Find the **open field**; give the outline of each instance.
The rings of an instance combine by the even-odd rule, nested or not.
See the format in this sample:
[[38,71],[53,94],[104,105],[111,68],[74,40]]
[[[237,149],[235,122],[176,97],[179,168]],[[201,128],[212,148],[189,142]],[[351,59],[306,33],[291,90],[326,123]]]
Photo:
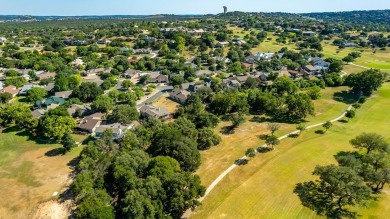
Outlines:
[[[254,121],[250,121],[251,117],[248,117],[246,122],[237,129],[234,134],[226,135],[220,134],[222,137],[222,142],[217,146],[205,151],[201,151],[202,159],[202,164],[196,173],[200,175],[202,180],[202,184],[206,186],[210,185],[213,180],[236,160],[242,157],[247,149],[251,147],[255,148],[265,143],[258,137],[261,135],[269,134],[266,122],[260,123]],[[322,96],[319,100],[315,100],[314,102],[316,110],[316,115],[313,117],[308,117],[307,125],[314,124],[331,119],[340,115],[343,111],[347,109],[348,104],[346,103],[337,101],[333,99],[333,94],[348,90],[346,87],[340,87],[336,88],[327,88],[322,91]],[[283,135],[295,130],[296,124],[281,124],[281,129],[275,133],[279,136]],[[231,122],[221,122],[215,130],[218,134],[224,126],[231,125]]]
[[[65,187],[70,183],[68,176],[72,170],[71,161],[78,156],[83,147],[77,147],[65,156],[58,155],[53,157],[50,152],[61,146],[57,144],[53,144],[37,143],[31,140],[22,132],[9,128],[0,133],[0,186],[3,198],[0,201],[0,218],[31,218],[35,207],[41,202],[46,201],[52,198],[54,192],[61,193]],[[75,136],[77,140],[82,140],[82,136]]]
[[[349,140],[363,132],[376,132],[383,135],[390,141],[388,134],[388,123],[390,116],[387,112],[387,107],[390,103],[390,84],[386,84],[373,98],[369,99],[357,113],[357,117],[348,123],[337,122],[326,134],[316,134],[315,131],[322,128],[317,128],[305,131],[299,138],[290,138],[282,141],[280,145],[272,152],[264,154],[259,154],[246,165],[238,167],[225,177],[221,182],[205,199],[202,206],[193,214],[191,218],[320,218],[311,211],[301,205],[299,199],[292,191],[297,183],[313,179],[311,173],[316,165],[324,165],[335,163],[333,156],[340,151],[353,149],[349,144]],[[384,192],[378,196],[378,202],[369,203],[369,209],[359,208],[358,212],[362,214],[362,218],[386,218],[390,213],[390,206],[386,203],[390,202],[390,190],[387,186]]]

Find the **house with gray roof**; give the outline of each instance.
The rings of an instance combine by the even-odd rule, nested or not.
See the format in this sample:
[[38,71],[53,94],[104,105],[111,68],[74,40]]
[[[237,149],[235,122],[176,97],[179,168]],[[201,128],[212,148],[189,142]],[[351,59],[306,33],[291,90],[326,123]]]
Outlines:
[[188,98],[191,94],[191,93],[185,90],[179,89],[174,89],[169,95],[171,99],[182,104],[185,104]]
[[140,114],[144,117],[151,117],[160,119],[167,118],[169,115],[169,113],[167,109],[162,107],[159,107],[151,105],[145,105],[140,108]]
[[74,90],[67,90],[69,91],[55,92],[55,95],[53,96],[65,99],[67,99],[72,95],[73,91]]

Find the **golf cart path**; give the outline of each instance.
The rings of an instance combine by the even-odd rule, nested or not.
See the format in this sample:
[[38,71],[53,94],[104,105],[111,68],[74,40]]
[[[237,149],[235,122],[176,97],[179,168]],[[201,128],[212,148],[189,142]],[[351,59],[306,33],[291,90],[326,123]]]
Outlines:
[[[204,196],[198,199],[199,202],[202,202],[207,195],[218,185],[220,181],[234,169],[239,165],[235,163],[230,166],[217,177],[207,188]],[[353,109],[352,108],[352,106],[349,106],[344,113],[337,117],[329,121],[334,122],[340,120],[345,117],[346,111]],[[277,139],[282,140],[289,137],[290,135],[299,134],[300,130],[297,130],[282,136]],[[327,121],[308,126],[306,129],[312,129],[323,125]],[[191,215],[192,211],[188,210],[189,211],[186,211],[182,218],[187,218]],[[245,159],[247,159],[247,156],[243,156],[240,160]],[[260,147],[264,147],[267,145],[266,144],[260,146]],[[257,149],[256,152],[258,152]]]

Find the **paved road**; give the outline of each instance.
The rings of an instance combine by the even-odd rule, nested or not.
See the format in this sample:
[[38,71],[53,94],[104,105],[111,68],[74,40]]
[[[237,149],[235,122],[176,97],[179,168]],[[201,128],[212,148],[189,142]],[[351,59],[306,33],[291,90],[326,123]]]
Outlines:
[[149,95],[145,100],[141,100],[137,102],[137,106],[136,106],[138,109],[147,104],[151,103],[155,101],[159,98],[165,93],[170,91],[174,88],[171,86],[160,86],[156,88],[155,92]]
[[[197,201],[202,202],[207,195],[214,189],[223,178],[239,165],[235,163],[234,163],[229,167],[216,178],[210,185],[206,190],[205,195],[199,199]],[[292,132],[282,136],[277,139],[282,140],[289,137],[290,135],[299,134],[299,130]],[[306,129],[310,129],[321,126],[326,122],[324,122],[316,124],[306,127]],[[341,119],[345,116],[346,112],[344,112],[339,116],[331,121],[331,122],[335,122]],[[186,218],[190,216],[192,212],[193,211],[189,210],[184,213],[183,218]],[[243,156],[240,160],[247,159],[247,156]],[[264,144],[259,147],[260,148],[265,147],[268,145]],[[351,110],[352,106],[348,106],[347,110]],[[256,152],[258,152],[257,149]]]

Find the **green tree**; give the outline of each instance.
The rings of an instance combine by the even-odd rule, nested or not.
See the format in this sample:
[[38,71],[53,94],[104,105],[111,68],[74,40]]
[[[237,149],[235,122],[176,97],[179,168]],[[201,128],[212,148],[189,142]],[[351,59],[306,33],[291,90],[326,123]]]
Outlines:
[[329,121],[325,122],[322,126],[323,126],[324,129],[325,127],[326,133],[333,125],[331,121]]
[[72,148],[76,146],[76,142],[75,141],[71,135],[70,133],[66,133],[63,137],[61,141],[62,147],[63,145],[64,153],[65,153],[69,152]]
[[5,104],[3,103],[7,103],[13,98],[12,94],[11,94],[7,92],[3,93],[0,93],[0,103]]
[[385,141],[384,137],[378,134],[374,133],[363,133],[358,136],[350,141],[350,143],[354,148],[359,149],[364,149],[366,150],[366,154],[368,154],[373,151],[389,152],[389,144]]
[[285,103],[287,107],[285,115],[287,119],[293,120],[297,121],[302,120],[308,116],[309,115],[314,115],[314,105],[310,98],[307,94],[301,93],[296,94],[290,95],[286,97]]
[[126,90],[127,90],[135,85],[129,80],[124,80],[122,83],[122,88]]
[[232,127],[235,128],[239,127],[239,126],[245,122],[245,118],[243,114],[239,113],[231,115]]
[[62,139],[66,133],[71,133],[73,128],[75,128],[77,124],[75,120],[71,117],[67,115],[67,116],[62,115],[50,114],[51,109],[49,112],[39,118],[39,121],[38,126],[40,131],[44,137],[55,140],[57,141]]
[[306,129],[306,126],[303,124],[298,124],[296,127],[296,128],[299,132],[300,135],[303,131],[307,130]]
[[353,91],[358,92],[362,92],[363,95],[368,96],[369,96],[380,87],[385,81],[387,77],[387,75],[378,70],[370,69],[371,70],[364,71],[360,73],[347,75],[348,76],[345,81],[346,85],[347,85],[352,88]]
[[198,130],[197,146],[199,150],[206,150],[210,148],[212,146],[218,145],[220,143],[221,139],[221,137],[214,133],[213,129],[209,128],[203,128]]
[[266,142],[265,142],[267,146],[272,148],[273,151],[274,147],[274,146],[278,145],[280,142],[280,141],[276,136],[272,135],[273,136],[269,136],[266,138]]
[[129,124],[133,121],[138,119],[139,118],[139,114],[136,108],[128,105],[120,105],[115,107],[114,108],[112,114],[108,116],[108,120],[110,120],[116,122],[127,124]]
[[91,102],[98,96],[103,94],[103,90],[99,87],[98,87],[96,83],[87,82],[83,82],[80,86],[73,90],[73,96],[74,96],[81,100],[79,101],[86,102]]
[[321,96],[321,88],[317,86],[313,86],[315,87],[311,87],[307,89],[307,93],[312,100],[315,100],[320,98]]
[[255,149],[252,148],[248,148],[245,154],[247,157],[252,158],[256,156],[256,152]]
[[355,117],[356,115],[356,111],[354,110],[347,110],[346,114],[345,115],[348,119],[349,120]]
[[93,110],[101,112],[107,112],[112,109],[113,109],[115,103],[114,102],[110,97],[101,95],[103,96],[99,96],[92,102],[91,107]]
[[370,189],[357,174],[357,173],[350,168],[346,167],[339,167],[332,165],[328,166],[317,166],[314,171],[313,174],[319,177],[319,179],[302,183],[298,183],[295,188],[294,191],[300,199],[303,206],[307,207],[314,211],[319,215],[324,215],[329,218],[335,218],[340,219],[345,217],[350,218],[356,218],[357,214],[349,210],[351,206],[362,205],[366,201],[372,199]]
[[42,100],[47,96],[47,91],[43,88],[39,87],[35,87],[27,91],[27,98],[30,102],[35,103],[35,101]]
[[291,78],[284,76],[276,79],[272,85],[275,90],[277,94],[281,95],[288,94],[293,94],[297,92],[298,90],[298,89],[297,85],[293,82]]
[[93,194],[89,195],[81,201],[76,211],[76,218],[105,219],[115,219],[114,210],[111,204],[111,198],[107,193],[105,190],[96,190]]

